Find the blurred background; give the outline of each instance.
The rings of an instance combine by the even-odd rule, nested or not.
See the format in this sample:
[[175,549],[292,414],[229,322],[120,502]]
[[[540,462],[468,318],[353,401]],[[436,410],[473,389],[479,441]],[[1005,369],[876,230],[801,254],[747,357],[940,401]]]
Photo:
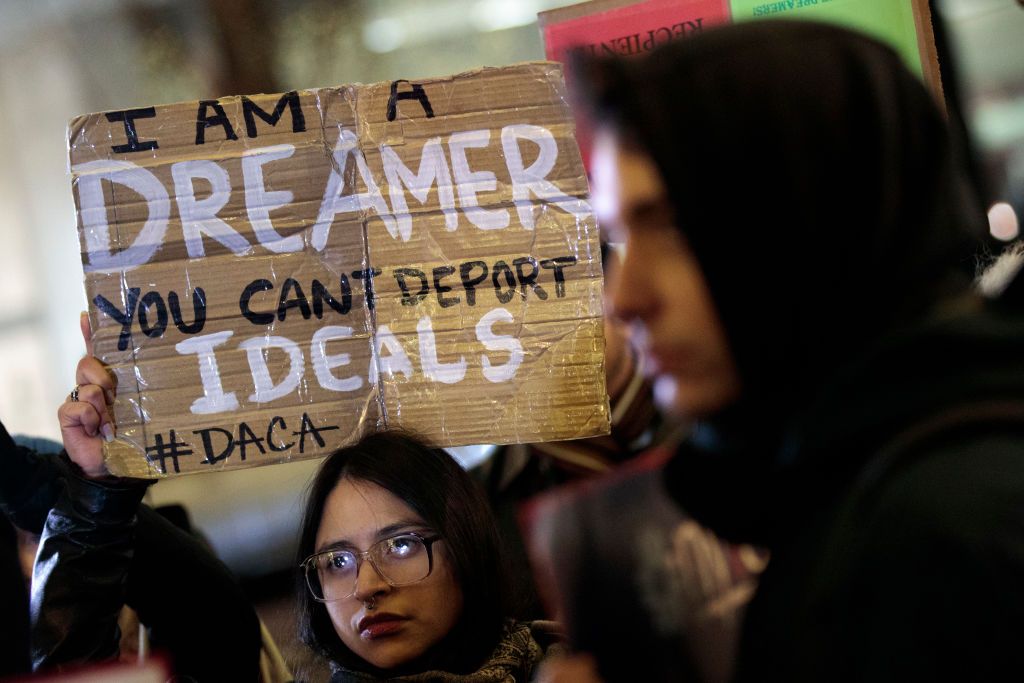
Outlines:
[[[74,209],[67,168],[65,126],[77,114],[221,96],[443,75],[482,66],[544,58],[536,12],[572,3],[556,0],[2,0],[0,8],[0,158],[0,281],[0,418],[11,432],[59,438],[54,412],[73,384],[74,367],[84,348],[78,330],[78,313],[86,307]],[[1017,0],[934,0],[935,10],[944,21],[958,74],[966,119],[997,197],[1024,214],[1024,6]],[[260,593],[263,584],[287,569],[300,509],[297,497],[316,464],[300,463],[225,475],[214,474],[163,483],[152,492],[156,503],[182,502],[219,553]]]

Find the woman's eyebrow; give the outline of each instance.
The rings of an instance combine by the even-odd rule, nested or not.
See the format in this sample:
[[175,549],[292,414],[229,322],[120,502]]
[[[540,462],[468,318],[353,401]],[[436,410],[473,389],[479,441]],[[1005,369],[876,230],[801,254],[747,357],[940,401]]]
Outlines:
[[[375,533],[375,537],[378,541],[404,531],[419,530],[425,530],[429,528],[426,524],[418,519],[410,519],[400,520],[378,529]],[[359,551],[360,549],[353,542],[346,538],[328,540],[316,548],[315,552],[318,553],[338,549],[352,550]]]
[[345,539],[337,539],[335,540],[327,541],[316,548],[314,553],[319,553],[334,550],[359,550],[353,543]]
[[401,520],[383,527],[377,531],[377,539],[383,539],[403,531],[408,531],[416,529],[421,530],[429,528],[425,523],[417,519],[409,519],[407,520]]

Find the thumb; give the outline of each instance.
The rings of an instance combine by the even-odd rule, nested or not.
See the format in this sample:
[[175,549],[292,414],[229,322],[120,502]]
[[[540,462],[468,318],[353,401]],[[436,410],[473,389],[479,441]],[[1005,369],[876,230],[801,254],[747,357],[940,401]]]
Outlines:
[[91,323],[88,312],[82,311],[80,314],[80,329],[85,343],[86,351],[86,356],[94,356],[92,340]]

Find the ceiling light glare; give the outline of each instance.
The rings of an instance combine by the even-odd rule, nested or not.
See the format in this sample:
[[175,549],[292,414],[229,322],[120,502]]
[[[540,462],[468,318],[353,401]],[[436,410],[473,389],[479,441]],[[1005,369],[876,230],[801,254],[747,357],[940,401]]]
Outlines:
[[1010,241],[1016,239],[1019,234],[1019,223],[1018,218],[1014,209],[1009,203],[1004,202],[1000,202],[993,205],[988,211],[989,226],[991,235],[997,239],[1004,241]]
[[534,0],[480,0],[471,9],[470,19],[474,27],[481,32],[488,32],[528,25],[536,21],[536,15],[538,11],[538,3]]
[[370,51],[381,54],[391,52],[399,48],[405,43],[407,35],[404,27],[398,20],[390,18],[381,18],[367,22],[363,27],[362,36],[365,47]]

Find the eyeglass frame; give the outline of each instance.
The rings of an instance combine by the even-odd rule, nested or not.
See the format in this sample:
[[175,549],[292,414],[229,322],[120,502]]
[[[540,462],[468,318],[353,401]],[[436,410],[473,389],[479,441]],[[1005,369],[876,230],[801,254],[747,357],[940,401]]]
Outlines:
[[[310,555],[300,563],[299,568],[303,569],[307,588],[315,601],[323,603],[332,602],[347,599],[356,593],[359,573],[364,560],[368,560],[378,575],[391,587],[398,587],[416,584],[427,579],[433,572],[433,554],[432,547],[435,542],[442,540],[442,536],[438,534],[427,536],[417,532],[402,532],[376,541],[367,551],[358,551],[338,548],[319,551]],[[406,536],[415,537],[424,547],[427,553],[428,565],[428,571],[423,577],[414,581],[399,583],[395,583],[379,568],[372,555],[373,551],[382,543]],[[348,552],[356,558],[355,578],[351,592],[343,596],[330,599],[318,597],[310,583],[310,569],[318,571],[312,563],[315,558],[321,555],[339,552]],[[324,592],[321,582],[321,591]]]

